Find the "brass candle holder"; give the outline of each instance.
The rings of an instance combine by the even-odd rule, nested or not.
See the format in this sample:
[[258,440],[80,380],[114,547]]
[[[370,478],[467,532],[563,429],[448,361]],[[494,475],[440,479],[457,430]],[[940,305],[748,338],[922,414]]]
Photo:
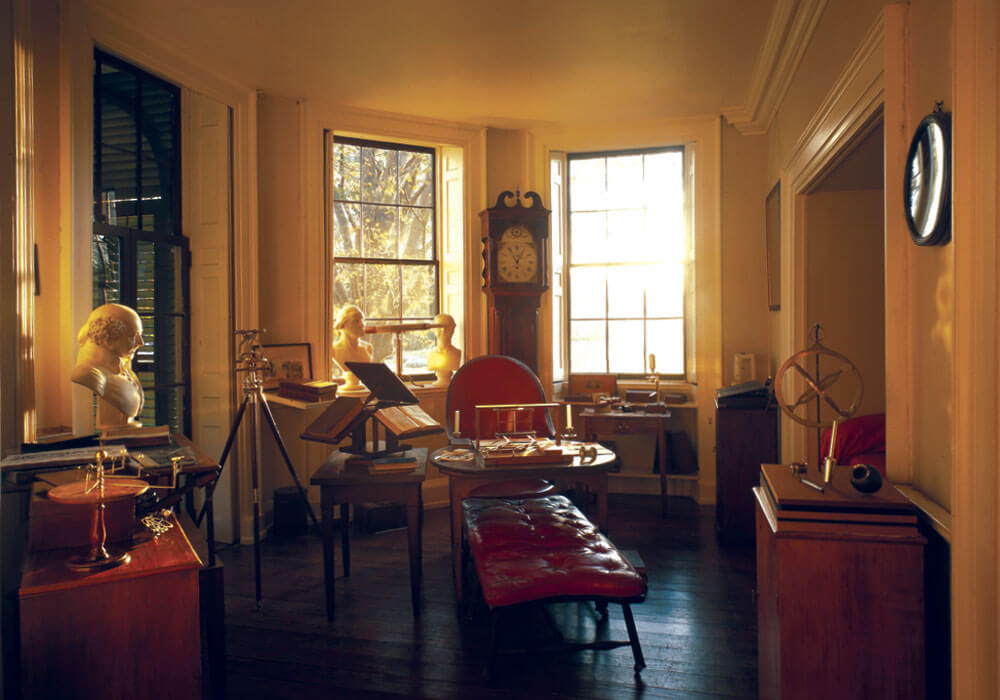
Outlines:
[[[90,548],[88,554],[71,557],[67,562],[67,566],[73,570],[90,572],[108,569],[130,562],[130,556],[128,552],[111,553],[106,549],[107,533],[105,518],[105,484],[104,463],[109,457],[107,450],[101,450],[96,453],[96,464],[87,466],[87,477],[84,488],[86,494],[97,492],[90,536]],[[93,483],[89,480],[92,471],[94,475]]]

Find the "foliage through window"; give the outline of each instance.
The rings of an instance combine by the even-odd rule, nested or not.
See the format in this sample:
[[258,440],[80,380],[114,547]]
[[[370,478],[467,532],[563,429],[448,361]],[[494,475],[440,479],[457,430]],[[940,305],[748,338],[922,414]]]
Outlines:
[[180,172],[180,89],[101,51],[95,51],[94,102],[94,222],[92,247],[94,307],[114,301],[136,309],[142,320],[145,345],[137,352],[132,364],[145,392],[145,405],[139,418],[144,424],[170,425],[173,430],[189,434],[191,422],[189,354],[189,247],[181,229]]
[[685,375],[685,310],[690,253],[689,236],[684,213],[684,151],[682,146],[638,151],[592,154],[570,154],[567,158],[568,186],[568,331],[570,371],[641,375],[649,373],[649,354],[655,354],[657,374],[681,378]]
[[[367,324],[430,322],[439,310],[439,263],[436,242],[436,165],[434,149],[338,137],[328,135],[329,191],[330,208],[328,222],[332,244],[332,309],[334,316],[346,305],[355,305],[364,312]],[[426,374],[426,354],[434,345],[433,331],[401,333],[404,374]],[[368,336],[374,347],[374,360],[396,367],[394,334],[382,333]]]

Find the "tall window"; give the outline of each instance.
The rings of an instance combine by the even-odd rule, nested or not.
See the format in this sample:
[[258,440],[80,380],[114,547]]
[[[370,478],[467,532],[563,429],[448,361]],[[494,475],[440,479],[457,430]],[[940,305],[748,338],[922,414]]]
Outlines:
[[189,302],[189,247],[181,229],[180,172],[180,89],[112,56],[96,51],[94,85],[94,155],[93,306],[114,302],[135,308],[143,321],[145,345],[137,351],[133,365],[145,392],[145,406],[139,418],[144,424],[170,425],[172,429],[190,435]]
[[[369,325],[431,321],[439,310],[439,263],[436,242],[436,166],[434,149],[328,136],[331,204],[329,222],[333,256],[332,306],[334,317],[346,305],[355,305],[363,311]],[[426,354],[434,345],[433,331],[401,333],[403,370],[407,375],[426,373]],[[396,352],[392,333],[368,336],[374,347],[374,360],[396,367]]]
[[568,180],[568,229],[569,371],[640,375],[650,372],[649,355],[655,355],[657,374],[680,378],[685,376],[685,299],[690,258],[689,236],[684,214],[684,151],[682,147],[598,154],[570,154],[567,158]]

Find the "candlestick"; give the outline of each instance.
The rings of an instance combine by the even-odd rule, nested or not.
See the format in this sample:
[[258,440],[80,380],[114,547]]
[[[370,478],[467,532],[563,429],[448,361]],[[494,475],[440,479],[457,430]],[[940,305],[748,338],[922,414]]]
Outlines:
[[566,407],[566,429],[570,431],[573,427],[572,420],[572,409],[571,405],[567,404]]
[[460,434],[460,428],[459,430],[460,422],[460,413],[457,409],[454,412],[454,433],[457,438]]

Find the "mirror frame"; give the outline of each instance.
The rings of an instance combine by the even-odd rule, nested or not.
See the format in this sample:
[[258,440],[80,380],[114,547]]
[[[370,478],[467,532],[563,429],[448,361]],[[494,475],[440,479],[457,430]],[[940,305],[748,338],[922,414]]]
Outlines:
[[[945,244],[951,240],[951,181],[952,163],[951,124],[950,113],[936,111],[924,117],[915,131],[906,159],[903,183],[903,197],[904,213],[912,240],[918,245],[925,246]],[[932,217],[921,224],[913,217],[914,195],[919,189],[913,187],[912,174],[918,159],[931,167],[921,167],[920,185],[928,192],[928,197],[938,201],[938,205]],[[936,132],[941,134],[940,148],[932,148]],[[935,154],[940,154],[940,160],[934,158]],[[918,216],[922,221],[925,216]]]

